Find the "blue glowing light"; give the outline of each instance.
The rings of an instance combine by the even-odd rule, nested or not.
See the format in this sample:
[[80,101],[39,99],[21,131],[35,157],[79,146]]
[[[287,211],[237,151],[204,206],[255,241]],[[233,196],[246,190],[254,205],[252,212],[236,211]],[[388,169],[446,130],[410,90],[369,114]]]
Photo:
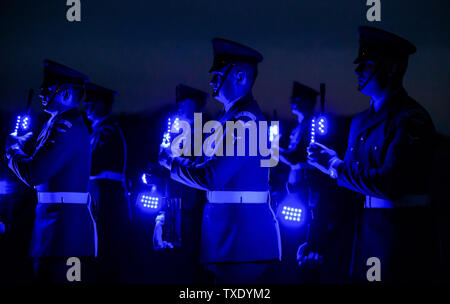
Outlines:
[[137,204],[142,208],[149,211],[159,211],[162,205],[162,199],[160,196],[152,194],[153,193],[142,193],[138,195]]
[[282,217],[287,221],[291,221],[300,222],[302,214],[302,209],[293,207],[285,206],[284,205],[281,214],[282,212]]
[[[167,148],[170,146],[171,142],[171,138],[172,122],[171,118],[168,118],[167,124],[167,128],[163,135],[163,138],[161,146],[165,148]],[[174,120],[173,125],[175,131],[178,132],[179,132],[180,128],[179,118],[177,116]]]
[[0,195],[6,195],[10,194],[14,192],[14,185],[6,180],[0,180]]
[[29,128],[30,122],[30,117],[28,116],[22,116],[18,115],[16,119],[16,123],[14,127],[14,131],[13,131],[12,135],[17,136],[19,132],[19,130],[26,130]]
[[170,141],[171,137],[170,133],[171,127],[171,118],[168,118],[167,124],[167,128],[164,134],[163,133],[163,138],[161,146],[165,148],[168,148],[170,145]]
[[277,135],[278,136],[279,134],[279,129],[278,125],[273,125],[272,127],[272,124],[269,128],[269,141],[272,142],[273,142]]
[[317,118],[313,118],[311,121],[311,132],[310,143],[314,143],[316,140],[316,134],[322,136],[327,134],[328,132],[328,121],[326,117],[325,116],[321,116]]
[[141,179],[144,184],[148,184],[147,177],[146,179],[146,175],[144,172],[141,177]]
[[302,226],[307,220],[307,205],[303,202],[302,197],[299,193],[293,192],[289,193],[282,199],[277,207],[277,211],[276,215],[279,220],[280,224],[288,228],[292,228],[296,229]]
[[179,118],[177,116],[174,121],[174,122],[173,126],[175,131],[178,132],[179,132],[180,128]]
[[320,116],[318,119],[318,133],[321,135],[326,135],[328,131],[328,122],[325,116]]
[[311,132],[310,143],[314,143],[315,141],[315,131],[316,127],[315,120],[314,117],[311,122]]

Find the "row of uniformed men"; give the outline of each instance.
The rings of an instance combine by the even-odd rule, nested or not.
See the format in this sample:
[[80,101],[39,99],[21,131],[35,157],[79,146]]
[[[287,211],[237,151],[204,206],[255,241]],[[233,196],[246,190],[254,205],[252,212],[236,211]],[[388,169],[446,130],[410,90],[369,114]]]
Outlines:
[[[366,259],[373,256],[380,257],[385,280],[426,279],[409,273],[408,260],[414,258],[411,240],[413,236],[427,236],[424,216],[429,208],[425,176],[426,166],[422,156],[429,154],[434,128],[428,113],[408,95],[401,85],[410,53],[415,53],[415,47],[403,38],[373,27],[360,27],[360,51],[356,60],[359,91],[371,97],[371,108],[355,117],[350,131],[348,149],[342,161],[333,150],[319,144],[308,146],[307,159],[302,161],[337,179],[338,184],[366,196],[354,258],[355,274],[365,278]],[[11,135],[7,149],[8,165],[24,183],[36,188],[38,197],[32,243],[32,256],[36,258],[37,275],[55,272],[68,256],[88,257],[96,254],[96,227],[89,205],[90,193],[98,193],[99,211],[98,222],[109,228],[100,230],[106,248],[120,233],[121,223],[113,217],[101,216],[102,212],[114,211],[121,215],[128,214],[129,207],[116,199],[126,199],[123,181],[126,153],[123,137],[118,127],[109,116],[114,92],[92,85],[87,85],[101,95],[102,103],[92,102],[88,104],[88,116],[93,122],[94,133],[90,137],[77,107],[82,98],[87,76],[51,61],[44,61],[44,82],[41,87],[42,106],[51,116],[38,138],[33,155],[26,155],[21,148],[22,139]],[[279,227],[269,204],[269,169],[260,166],[260,156],[243,156],[203,157],[196,160],[173,156],[169,148],[160,148],[159,163],[170,171],[171,178],[188,186],[206,191],[208,200],[204,208],[201,238],[201,260],[215,275],[217,283],[253,283],[258,281],[270,262],[281,258]],[[263,56],[257,51],[241,44],[223,39],[213,39],[214,61],[211,69],[213,97],[225,106],[218,120],[222,123],[233,120],[256,121],[265,120],[263,113],[251,94]],[[425,276],[428,269],[419,266],[415,271]],[[99,191],[89,190],[89,178]],[[421,221],[416,221],[416,215],[421,215]],[[90,147],[92,147],[92,169],[91,164]]]

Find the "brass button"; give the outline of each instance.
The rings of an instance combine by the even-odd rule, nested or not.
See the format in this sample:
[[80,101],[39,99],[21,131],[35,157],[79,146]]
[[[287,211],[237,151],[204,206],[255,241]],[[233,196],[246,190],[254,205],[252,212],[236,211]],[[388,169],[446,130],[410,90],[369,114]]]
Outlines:
[[362,136],[361,135],[360,141],[364,141],[364,137]]
[[374,148],[373,148],[376,152],[378,150],[378,146],[374,146]]
[[351,146],[350,151],[353,152],[354,150],[353,146],[352,148]]

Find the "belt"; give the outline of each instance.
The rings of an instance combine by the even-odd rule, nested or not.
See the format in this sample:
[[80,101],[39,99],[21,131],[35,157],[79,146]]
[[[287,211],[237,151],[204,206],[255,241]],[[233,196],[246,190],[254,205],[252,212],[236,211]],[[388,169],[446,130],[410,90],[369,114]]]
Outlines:
[[38,192],[37,195],[38,199],[38,203],[55,203],[76,204],[87,204],[89,201],[89,193],[79,192]]
[[428,195],[404,195],[401,199],[394,201],[379,198],[370,196],[366,196],[364,208],[387,208],[406,207],[428,206],[430,202],[430,199]]
[[94,176],[90,176],[90,180],[103,179],[115,180],[116,181],[125,182],[125,178],[123,174],[115,172],[109,171],[104,171]]
[[207,199],[209,203],[267,203],[269,196],[269,191],[207,191]]

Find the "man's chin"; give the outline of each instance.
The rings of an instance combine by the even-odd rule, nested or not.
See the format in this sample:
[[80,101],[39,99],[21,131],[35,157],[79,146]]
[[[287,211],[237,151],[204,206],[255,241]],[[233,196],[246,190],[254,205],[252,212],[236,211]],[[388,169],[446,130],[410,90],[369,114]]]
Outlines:
[[368,91],[366,87],[362,87],[361,85],[358,85],[358,91],[364,95],[369,96],[371,96]]
[[222,95],[221,97],[218,93],[213,92],[211,95],[214,99],[222,103],[224,103],[223,99]]

